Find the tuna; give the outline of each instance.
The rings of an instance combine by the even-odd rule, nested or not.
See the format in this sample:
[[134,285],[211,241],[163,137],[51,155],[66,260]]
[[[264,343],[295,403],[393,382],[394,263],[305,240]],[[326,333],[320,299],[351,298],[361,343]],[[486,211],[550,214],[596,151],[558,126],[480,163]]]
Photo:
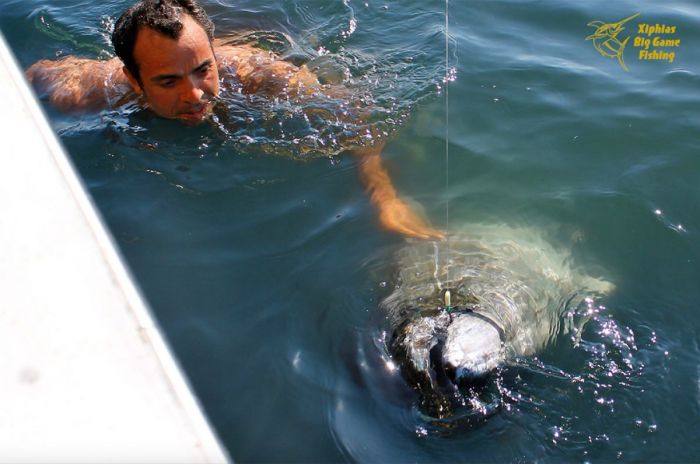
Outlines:
[[[552,247],[536,230],[496,225],[470,225],[460,229],[463,233],[451,234],[448,241],[409,240],[396,254],[397,280],[395,288],[381,303],[393,332],[388,348],[405,379],[419,392],[421,409],[430,417],[447,418],[454,410],[454,391],[483,382],[495,369],[521,357],[532,356],[544,348],[558,336],[571,330],[564,316],[566,311],[581,304],[585,298],[610,293],[613,285],[573,267],[571,253]],[[445,293],[449,289],[450,296],[449,308],[445,303]]]

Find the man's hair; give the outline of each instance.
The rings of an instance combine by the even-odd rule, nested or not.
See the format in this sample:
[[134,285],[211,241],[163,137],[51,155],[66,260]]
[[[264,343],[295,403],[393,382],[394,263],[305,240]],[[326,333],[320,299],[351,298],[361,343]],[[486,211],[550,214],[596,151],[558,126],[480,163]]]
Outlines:
[[148,27],[162,34],[174,39],[179,39],[183,28],[182,14],[186,14],[193,18],[205,31],[210,41],[213,39],[214,25],[204,10],[196,0],[142,0],[126,10],[116,22],[112,36],[112,42],[116,53],[130,73],[141,83],[138,64],[134,58],[133,53],[137,36],[141,27]]

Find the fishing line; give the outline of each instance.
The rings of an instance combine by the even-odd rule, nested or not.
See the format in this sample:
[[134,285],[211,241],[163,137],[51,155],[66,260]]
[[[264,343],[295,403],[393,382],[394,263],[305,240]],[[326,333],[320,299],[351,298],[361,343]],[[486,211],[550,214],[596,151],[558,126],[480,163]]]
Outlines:
[[449,204],[449,83],[450,79],[449,58],[449,0],[445,0],[445,77],[444,81],[445,91],[445,161],[446,165],[445,184],[445,203],[446,223],[445,227],[446,233],[446,256],[445,260],[446,270],[446,277],[448,284],[450,281],[450,243]]

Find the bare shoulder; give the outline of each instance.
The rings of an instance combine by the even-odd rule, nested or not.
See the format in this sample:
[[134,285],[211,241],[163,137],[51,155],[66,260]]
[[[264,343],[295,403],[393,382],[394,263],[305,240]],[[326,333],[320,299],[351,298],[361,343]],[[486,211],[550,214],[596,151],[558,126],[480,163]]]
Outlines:
[[26,71],[26,75],[29,80],[37,85],[49,83],[55,80],[59,80],[66,81],[80,77],[97,78],[102,78],[114,75],[118,76],[117,72],[121,70],[121,62],[116,58],[108,60],[98,60],[73,56],[68,56],[58,60],[42,59],[35,63]]
[[263,93],[276,96],[285,93],[291,96],[295,96],[318,88],[319,84],[317,77],[304,66],[297,66],[281,59],[275,54],[250,45],[227,45],[222,39],[215,39],[213,43],[221,73],[235,73],[242,85],[245,93]]
[[213,43],[214,51],[220,67],[233,66],[237,66],[247,61],[252,57],[270,60],[278,59],[275,55],[271,53],[250,45],[237,45],[227,44],[224,39],[214,39]]
[[26,72],[27,78],[39,95],[47,98],[59,110],[68,112],[77,111],[91,111],[98,110],[108,107],[114,99],[131,90],[129,85],[121,70],[121,62],[116,58],[109,60],[98,60],[69,56],[58,60],[41,60],[31,66]]

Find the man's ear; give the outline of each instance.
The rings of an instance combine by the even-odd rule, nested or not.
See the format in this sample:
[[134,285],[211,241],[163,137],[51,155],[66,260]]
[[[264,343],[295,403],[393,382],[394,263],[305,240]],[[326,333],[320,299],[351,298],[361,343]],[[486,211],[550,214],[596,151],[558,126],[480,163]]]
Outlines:
[[143,93],[143,90],[138,80],[131,73],[126,67],[127,66],[122,66],[122,70],[133,89],[136,93],[141,94]]

